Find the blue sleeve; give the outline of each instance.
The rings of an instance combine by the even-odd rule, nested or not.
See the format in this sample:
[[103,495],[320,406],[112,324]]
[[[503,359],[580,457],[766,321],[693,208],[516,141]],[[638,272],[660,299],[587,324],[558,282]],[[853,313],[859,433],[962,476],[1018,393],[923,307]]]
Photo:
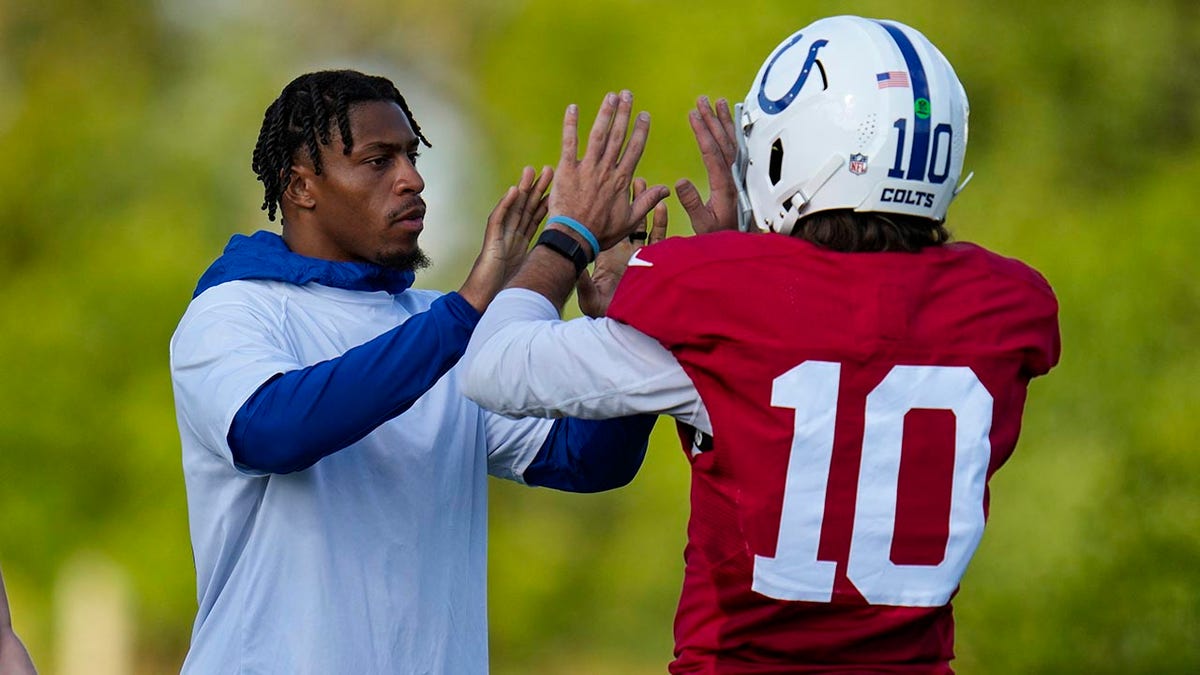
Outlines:
[[523,473],[526,484],[573,492],[598,492],[627,485],[639,470],[646,452],[649,436],[656,420],[655,415],[637,415],[601,421],[567,418],[556,420],[537,455]]
[[357,442],[383,423],[404,412],[460,359],[481,314],[456,292],[437,298],[428,310],[413,316],[401,325],[330,360],[278,375],[262,385],[236,413],[227,436],[234,460],[239,466],[271,473],[289,473],[307,468],[322,458]]

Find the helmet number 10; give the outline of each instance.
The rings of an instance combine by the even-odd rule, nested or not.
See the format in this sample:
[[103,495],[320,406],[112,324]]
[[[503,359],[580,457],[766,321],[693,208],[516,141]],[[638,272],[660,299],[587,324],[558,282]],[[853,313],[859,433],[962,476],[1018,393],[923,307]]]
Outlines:
[[[935,127],[932,134],[932,143],[924,143],[915,138],[910,152],[915,153],[929,148],[929,157],[910,157],[907,173],[903,167],[904,153],[906,143],[908,119],[899,117],[893,124],[898,133],[894,163],[888,172],[889,178],[895,178],[929,182],[935,184],[945,183],[950,171],[953,131],[950,124],[942,123]],[[927,123],[922,130],[918,124],[917,135],[929,133]]]
[[[969,367],[896,365],[866,397],[862,446],[849,550],[844,562],[846,577],[870,604],[922,607],[940,606],[948,602],[981,538],[984,527],[984,495],[991,448],[992,396]],[[755,555],[752,589],[774,599],[831,603],[838,561],[818,559],[834,445],[841,363],[807,360],[773,381],[771,406],[795,410],[794,431],[786,474],[777,545],[774,556]],[[913,409],[947,410],[955,416],[948,534],[941,563],[930,565],[897,564],[890,559],[896,527],[905,417]]]

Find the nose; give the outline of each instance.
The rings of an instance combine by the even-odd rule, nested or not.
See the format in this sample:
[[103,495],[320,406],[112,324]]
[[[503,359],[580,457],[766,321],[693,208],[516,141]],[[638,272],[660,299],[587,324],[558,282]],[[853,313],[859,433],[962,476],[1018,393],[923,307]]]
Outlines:
[[413,193],[418,194],[422,192],[425,186],[423,178],[412,161],[405,157],[396,163],[397,169],[397,174],[394,181],[393,187],[393,191],[397,194]]

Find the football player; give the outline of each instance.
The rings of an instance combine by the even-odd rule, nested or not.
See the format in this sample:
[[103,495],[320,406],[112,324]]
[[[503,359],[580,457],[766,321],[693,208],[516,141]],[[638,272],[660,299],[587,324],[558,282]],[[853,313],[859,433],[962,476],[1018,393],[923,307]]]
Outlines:
[[[1055,295],[1043,277],[1027,265],[967,242],[950,243],[944,223],[949,205],[961,189],[968,116],[967,97],[950,63],[924,35],[901,23],[843,16],[819,20],[788,37],[767,57],[736,110],[702,101],[691,121],[710,175],[711,200],[704,205],[686,180],[678,190],[699,237],[673,238],[636,250],[603,318],[557,322],[562,305],[582,269],[554,246],[536,246],[515,279],[490,307],[469,346],[468,396],[507,415],[606,417],[653,411],[674,416],[693,472],[683,590],[676,617],[674,673],[951,673],[954,627],[951,600],[983,533],[988,511],[988,480],[1015,450],[1028,383],[1057,364],[1060,348]],[[578,219],[587,232],[568,232],[589,257],[624,237],[633,225],[579,210],[566,195],[589,192],[579,177],[559,171],[551,194],[550,213]],[[605,136],[593,131],[588,144],[611,144],[615,131]],[[621,264],[603,258],[599,264],[608,275]]]

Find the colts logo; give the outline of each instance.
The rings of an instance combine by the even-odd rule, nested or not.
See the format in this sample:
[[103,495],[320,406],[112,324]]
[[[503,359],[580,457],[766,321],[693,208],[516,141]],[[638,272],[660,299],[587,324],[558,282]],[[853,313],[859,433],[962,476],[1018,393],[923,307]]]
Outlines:
[[851,155],[849,159],[849,171],[855,175],[863,175],[867,173],[868,167],[868,159],[865,155],[858,153]]
[[784,111],[803,87],[816,61],[819,50],[828,44],[828,40],[823,39],[815,41],[810,48],[805,62],[800,73],[790,89],[780,99],[770,99],[765,92],[765,83],[768,78],[773,67],[778,59],[802,38],[802,34],[798,33],[773,55],[764,72],[759,84],[758,101],[760,107],[765,113],[773,115]]

